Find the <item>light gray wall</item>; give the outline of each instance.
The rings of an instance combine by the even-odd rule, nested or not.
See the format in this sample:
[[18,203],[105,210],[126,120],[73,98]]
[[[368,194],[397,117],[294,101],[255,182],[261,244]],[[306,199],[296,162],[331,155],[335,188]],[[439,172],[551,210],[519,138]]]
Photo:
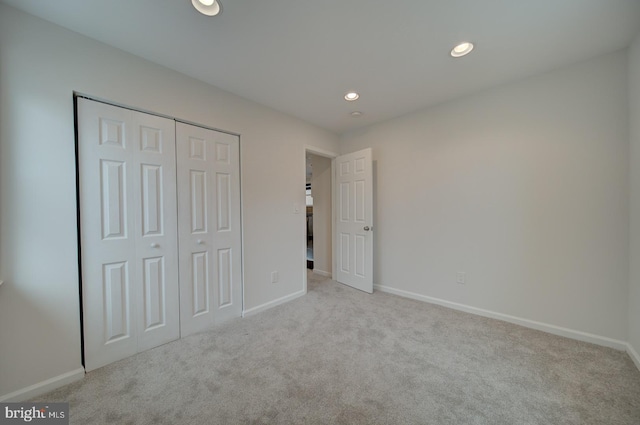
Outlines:
[[313,204],[314,262],[314,270],[327,275],[332,273],[332,224],[331,163],[331,159],[310,153],[312,164],[312,177],[311,186],[314,205]]
[[[512,83],[342,136],[341,153],[371,146],[376,167],[377,195],[374,283],[395,289],[620,341],[627,341],[627,306],[629,267],[629,155],[626,51],[620,51],[518,82]],[[456,284],[456,271],[466,271],[466,285]]]
[[630,268],[629,315],[628,329],[629,337],[629,343],[635,352],[636,361],[640,363],[640,33],[631,46],[629,52],[629,78],[630,134],[631,192],[630,217],[631,221]]
[[[56,26],[0,4],[0,277],[6,282],[0,288],[0,397],[75,371],[81,366],[78,285],[74,135],[72,92],[77,91],[130,106],[241,134],[245,301],[244,310],[254,309],[303,290],[304,264],[298,260],[304,235],[305,213],[293,214],[293,204],[304,205],[304,192],[299,184],[305,179],[300,164],[305,144],[332,151],[337,151],[337,137],[331,133]],[[270,277],[273,270],[279,270],[280,282],[272,285]]]

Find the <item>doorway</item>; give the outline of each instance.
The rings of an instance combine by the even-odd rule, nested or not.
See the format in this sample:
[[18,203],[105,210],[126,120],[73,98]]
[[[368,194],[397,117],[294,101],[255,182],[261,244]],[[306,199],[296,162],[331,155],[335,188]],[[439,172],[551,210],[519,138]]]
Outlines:
[[305,292],[307,287],[306,283],[307,273],[312,273],[319,276],[331,278],[333,265],[333,213],[332,209],[333,203],[332,187],[333,183],[333,160],[338,154],[308,147],[305,150],[304,164],[305,168],[305,211],[306,215],[304,232],[305,238],[304,248],[305,280]]

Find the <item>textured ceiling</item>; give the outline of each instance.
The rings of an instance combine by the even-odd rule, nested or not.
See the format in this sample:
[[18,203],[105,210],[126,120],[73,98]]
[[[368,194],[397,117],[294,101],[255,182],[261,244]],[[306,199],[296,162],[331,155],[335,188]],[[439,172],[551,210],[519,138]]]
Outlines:
[[[1,0],[7,4],[103,42],[239,95],[339,133],[388,119],[477,91],[626,47],[640,30],[640,0],[401,0],[394,2],[375,0],[221,0],[223,13],[215,17],[205,17],[194,10],[189,0]],[[476,49],[468,57],[453,59],[448,54],[453,45],[464,40],[476,42]],[[358,101],[348,104],[341,97],[352,88],[362,94]],[[363,111],[363,116],[354,119],[349,113],[354,110]]]

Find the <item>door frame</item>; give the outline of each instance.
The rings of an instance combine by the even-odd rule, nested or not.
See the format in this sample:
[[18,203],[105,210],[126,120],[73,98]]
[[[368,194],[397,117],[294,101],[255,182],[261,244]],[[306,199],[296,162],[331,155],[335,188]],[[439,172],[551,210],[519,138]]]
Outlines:
[[[321,148],[315,147],[311,145],[305,145],[303,151],[303,172],[304,180],[300,186],[301,187],[306,187],[306,158],[308,154],[312,154],[330,159],[331,161],[331,221],[332,225],[331,240],[332,278],[336,275],[335,248],[335,240],[333,228],[335,225],[335,194],[333,189],[335,170],[335,158],[340,155],[336,152],[331,151]],[[301,263],[306,265],[306,251],[307,247],[306,234],[306,220],[301,220],[303,232],[302,245],[301,253],[302,253]],[[307,294],[307,269],[305,265],[303,272],[303,293]],[[302,209],[306,211],[306,202],[305,204],[305,208]]]

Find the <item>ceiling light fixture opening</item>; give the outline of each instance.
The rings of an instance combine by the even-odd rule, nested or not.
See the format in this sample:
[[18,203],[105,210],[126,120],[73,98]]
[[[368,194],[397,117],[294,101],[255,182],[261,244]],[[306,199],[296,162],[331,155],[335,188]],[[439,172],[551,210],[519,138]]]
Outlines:
[[358,99],[360,97],[358,93],[356,92],[349,92],[345,94],[344,99],[348,101],[354,101]]
[[207,16],[213,16],[217,15],[221,12],[221,8],[220,4],[218,0],[192,0],[192,4],[195,9],[199,12]]
[[451,56],[455,58],[464,56],[471,52],[474,48],[474,44],[470,42],[462,42],[454,47],[450,52]]

